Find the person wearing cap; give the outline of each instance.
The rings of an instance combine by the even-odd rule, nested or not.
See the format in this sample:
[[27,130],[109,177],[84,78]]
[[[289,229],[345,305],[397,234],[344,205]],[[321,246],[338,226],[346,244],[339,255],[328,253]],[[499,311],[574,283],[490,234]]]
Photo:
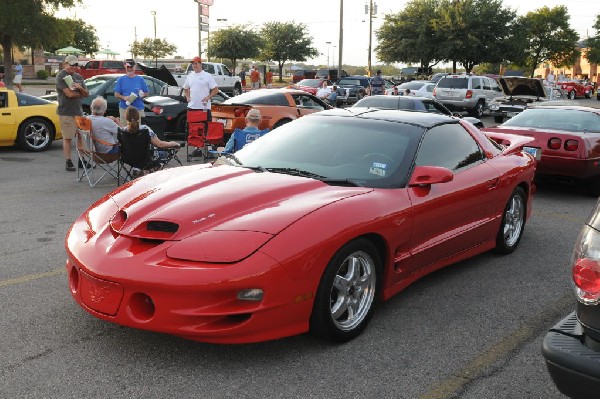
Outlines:
[[119,115],[122,124],[126,124],[125,111],[131,105],[137,109],[141,118],[145,116],[143,98],[147,96],[149,91],[148,87],[144,78],[135,73],[136,64],[133,59],[127,59],[125,62],[126,74],[118,78],[115,84],[115,97],[119,98]]
[[259,125],[262,119],[261,112],[257,109],[253,108],[248,111],[245,119],[246,123],[246,127],[242,130],[238,129],[234,130],[224,148],[223,153],[233,153],[270,131],[268,129],[260,130]]
[[373,95],[377,95],[384,94],[384,89],[385,83],[382,77],[381,76],[381,70],[377,70],[376,72],[376,76],[371,79],[371,94]]
[[65,59],[63,68],[56,76],[56,87],[58,104],[57,111],[62,134],[63,153],[66,160],[66,171],[76,171],[71,158],[72,140],[75,136],[76,132],[76,125],[75,116],[83,116],[82,103],[82,99],[88,96],[89,92],[86,87],[83,77],[77,73],[78,63],[77,57],[73,55],[68,55]]

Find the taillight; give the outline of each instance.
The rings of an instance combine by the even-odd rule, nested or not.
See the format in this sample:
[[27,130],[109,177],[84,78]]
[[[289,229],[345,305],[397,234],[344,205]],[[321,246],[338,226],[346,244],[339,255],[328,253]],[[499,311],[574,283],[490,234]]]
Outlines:
[[435,87],[432,93],[432,94],[435,98],[436,94],[436,89]]
[[244,116],[244,118],[249,110],[250,109],[236,108],[234,110],[234,115],[235,117],[239,117]]
[[465,98],[468,99],[472,98],[473,92],[472,90],[467,90],[466,93]]
[[[596,305],[600,303],[600,233],[586,224],[583,228],[575,244],[571,260],[572,268],[572,277],[577,298],[582,303],[589,305]],[[594,214],[599,210],[597,205]]]
[[158,115],[162,114],[163,110],[163,108],[158,106],[154,106],[151,108],[152,112],[153,112]]
[[569,139],[570,140],[566,140],[564,146],[565,150],[570,151],[576,151],[578,147],[578,142],[577,140]]
[[578,259],[573,266],[572,272],[573,276],[573,281],[575,285],[579,299],[585,303],[597,302],[600,297],[600,261],[584,258],[582,259]]
[[559,138],[552,138],[548,140],[548,148],[550,149],[557,150],[561,148],[562,140]]

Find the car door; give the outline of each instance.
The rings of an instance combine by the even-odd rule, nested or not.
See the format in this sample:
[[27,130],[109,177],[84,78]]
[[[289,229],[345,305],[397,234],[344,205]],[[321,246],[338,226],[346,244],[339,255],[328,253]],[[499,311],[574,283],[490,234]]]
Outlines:
[[104,92],[104,96],[107,101],[107,115],[119,116],[119,104],[120,100],[115,96],[115,92],[116,78],[107,80],[104,87],[100,90]]
[[446,183],[434,184],[427,188],[416,187],[408,189],[413,208],[413,232],[410,245],[412,258],[411,268],[418,269],[447,258],[458,253],[477,246],[495,236],[493,229],[493,217],[497,208],[499,183],[499,172],[488,163],[482,150],[471,134],[458,123],[438,126],[427,132],[420,146],[416,160],[417,166],[441,166],[452,170],[454,174],[453,180]]
[[[11,108],[17,107],[17,104],[9,104],[8,91],[0,91],[0,142],[4,142],[9,145],[13,143],[15,138],[16,123],[16,119],[14,109]],[[14,99],[14,96],[10,97]]]

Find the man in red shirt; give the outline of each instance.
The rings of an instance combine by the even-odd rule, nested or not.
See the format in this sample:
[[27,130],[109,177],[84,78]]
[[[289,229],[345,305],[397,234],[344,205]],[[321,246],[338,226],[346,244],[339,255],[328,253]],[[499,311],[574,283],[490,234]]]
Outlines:
[[259,89],[260,87],[260,74],[258,70],[256,65],[254,65],[252,70],[250,74],[250,78],[252,87],[252,89]]
[[266,72],[266,76],[265,77],[267,88],[271,88],[272,87],[272,83],[273,75],[272,70],[271,72],[270,70]]

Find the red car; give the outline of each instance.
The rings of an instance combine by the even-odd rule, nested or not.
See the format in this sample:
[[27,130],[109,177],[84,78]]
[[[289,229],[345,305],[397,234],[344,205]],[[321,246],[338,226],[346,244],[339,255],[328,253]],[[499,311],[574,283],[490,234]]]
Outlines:
[[304,79],[295,84],[294,88],[307,92],[313,95],[315,95],[322,86],[324,82],[327,82],[327,85],[330,86],[334,83],[326,79],[321,79],[317,78],[315,79]]
[[215,162],[156,172],[128,183],[97,201],[76,220],[66,237],[68,283],[75,302],[95,317],[126,326],[171,334],[194,340],[219,343],[242,343],[268,340],[308,332],[332,341],[343,342],[358,336],[373,316],[375,301],[388,299],[414,281],[435,270],[492,249],[503,254],[511,253],[518,245],[531,210],[535,189],[533,179],[536,160],[524,150],[529,138],[499,134],[493,141],[468,122],[442,115],[390,110],[349,108],[324,111],[298,119],[262,136],[236,153],[224,155]]
[[557,85],[561,87],[563,91],[569,99],[575,99],[579,97],[591,98],[594,88],[592,83],[587,82],[580,80],[574,80],[568,81],[558,82]]
[[594,196],[600,195],[600,109],[588,107],[551,105],[539,106],[534,108],[526,109],[498,127],[482,129],[488,132],[500,132],[520,135],[534,138],[534,142],[529,145],[541,148],[541,158],[538,164],[536,174],[545,177],[556,177],[563,180],[570,180],[582,182],[590,194]]

